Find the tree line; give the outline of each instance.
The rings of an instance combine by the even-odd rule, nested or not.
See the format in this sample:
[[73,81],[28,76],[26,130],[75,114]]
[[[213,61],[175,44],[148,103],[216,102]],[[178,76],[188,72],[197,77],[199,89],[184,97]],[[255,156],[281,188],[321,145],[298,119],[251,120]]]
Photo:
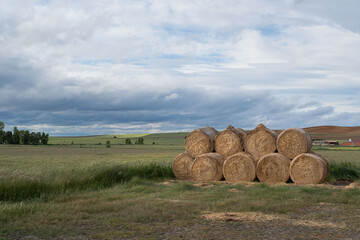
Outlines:
[[20,130],[15,126],[13,130],[14,131],[4,131],[5,127],[5,126],[4,122],[0,121],[0,144],[27,144],[25,145],[31,144],[35,145],[42,144],[46,145],[47,144],[49,139],[49,135],[44,132],[40,132],[34,133],[36,132],[31,132],[28,130]]

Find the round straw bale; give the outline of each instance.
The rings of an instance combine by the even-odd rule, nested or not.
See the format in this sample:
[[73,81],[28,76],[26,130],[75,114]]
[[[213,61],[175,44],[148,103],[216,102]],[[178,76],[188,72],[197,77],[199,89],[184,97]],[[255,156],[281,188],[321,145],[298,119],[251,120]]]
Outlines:
[[290,166],[290,176],[293,182],[300,184],[317,184],[322,182],[326,178],[327,172],[327,167],[325,162],[322,158],[317,155],[309,153],[303,153],[293,159]]
[[197,157],[194,161],[191,170],[193,178],[194,179],[198,181],[218,181],[222,179],[223,178],[222,169],[222,168],[225,158],[221,155],[217,153],[207,153]]
[[214,141],[215,149],[216,152],[223,155],[225,157],[227,157],[239,152],[243,151],[244,136],[242,132],[238,129],[233,127],[234,126],[229,125],[228,128],[223,131],[222,131],[216,136]]
[[258,161],[256,173],[258,178],[261,182],[278,183],[284,183],[288,181],[289,177],[290,159],[289,159],[283,155],[278,153],[271,153],[264,156]]
[[251,155],[244,152],[240,152],[228,157],[225,161],[223,166],[223,170],[224,178],[228,181],[233,182],[242,181],[246,181],[250,182],[253,181],[256,177],[256,165],[254,160],[252,156]]
[[185,149],[188,154],[194,158],[205,153],[212,152],[214,152],[214,140],[216,136],[218,133],[214,128],[210,127],[205,127],[197,129],[196,129],[190,132],[187,136],[185,142]]
[[311,150],[312,144],[312,140],[309,134],[304,130],[300,128],[288,128],[280,133],[277,139],[277,151],[290,159],[293,159],[297,156],[303,153],[309,152]]
[[265,127],[263,124],[259,124],[256,128],[246,135],[244,147],[246,152],[250,154],[254,157],[255,161],[257,161],[262,157],[267,154],[272,153],[276,151],[276,142],[277,134],[273,131]]
[[192,179],[191,168],[194,161],[194,160],[187,152],[177,155],[173,161],[173,166],[172,164],[174,174],[176,177],[176,178],[184,180],[190,180]]
[[311,151],[309,152],[318,156],[325,162],[326,168],[326,173],[322,182],[323,182],[327,179],[330,174],[330,164],[327,158],[326,158],[322,155],[318,153]]

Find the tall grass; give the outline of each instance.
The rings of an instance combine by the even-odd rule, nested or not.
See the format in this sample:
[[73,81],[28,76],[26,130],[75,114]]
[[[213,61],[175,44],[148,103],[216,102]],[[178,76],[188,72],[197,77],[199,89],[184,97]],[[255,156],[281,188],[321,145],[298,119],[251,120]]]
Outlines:
[[349,162],[331,162],[330,173],[329,180],[332,181],[339,179],[354,180],[359,180],[360,178],[360,165],[358,164],[353,163]]
[[122,183],[130,180],[135,177],[149,179],[157,179],[170,178],[174,177],[172,169],[169,165],[162,165],[154,163],[144,165],[105,167],[89,174],[79,174],[79,177],[71,179],[58,181],[59,182],[48,182],[44,180],[12,180],[0,182],[0,201],[5,201],[16,202],[34,199],[36,198],[46,200],[56,195],[71,191],[84,190],[93,190],[107,188],[119,183]]

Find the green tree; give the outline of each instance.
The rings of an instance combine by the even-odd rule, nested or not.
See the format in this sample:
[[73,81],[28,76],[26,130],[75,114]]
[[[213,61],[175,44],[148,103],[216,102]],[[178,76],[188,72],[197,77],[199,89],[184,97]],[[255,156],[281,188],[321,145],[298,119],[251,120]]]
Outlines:
[[23,144],[24,144],[24,137],[25,131],[24,130],[20,130],[20,143]]
[[4,132],[5,126],[4,122],[0,121],[0,144],[1,144],[5,143],[6,139],[5,140],[6,135],[5,130]]
[[41,139],[41,135],[38,131],[38,133],[32,132],[30,134],[30,143],[34,145],[40,144],[39,143]]
[[2,130],[0,130],[0,144],[3,144],[5,141],[5,132]]
[[20,144],[21,140],[21,136],[20,132],[16,126],[15,126],[13,130],[13,137],[12,135],[13,139],[13,144]]
[[131,139],[126,139],[125,142],[125,144],[132,144]]
[[34,144],[40,144],[41,140],[41,133],[39,132],[38,131],[35,135],[35,141],[36,143]]
[[5,135],[5,139],[6,141],[5,142],[9,144],[12,144],[13,143],[13,139],[12,132],[11,131],[7,131]]
[[27,145],[30,144],[30,134],[29,130],[25,130],[23,135],[22,142],[22,143]]
[[135,144],[144,144],[144,139],[142,138],[138,138],[135,142]]
[[109,148],[111,147],[110,141],[108,141],[110,140],[106,141],[106,147]]
[[4,130],[5,126],[4,122],[0,121],[0,144],[1,144],[5,143],[5,136],[6,134]]
[[47,145],[48,143],[49,138],[49,134],[45,134],[45,132],[43,132],[41,136],[41,142],[43,145]]

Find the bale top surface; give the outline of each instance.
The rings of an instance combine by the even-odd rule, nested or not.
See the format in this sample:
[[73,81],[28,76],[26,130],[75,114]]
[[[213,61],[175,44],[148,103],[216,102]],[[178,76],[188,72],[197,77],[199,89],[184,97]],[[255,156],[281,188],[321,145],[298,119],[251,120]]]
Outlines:
[[330,174],[330,164],[328,159],[322,155],[318,153],[311,151],[309,153],[319,156],[325,163],[326,169],[326,174],[324,175],[324,179],[321,181],[323,182],[327,179]]

